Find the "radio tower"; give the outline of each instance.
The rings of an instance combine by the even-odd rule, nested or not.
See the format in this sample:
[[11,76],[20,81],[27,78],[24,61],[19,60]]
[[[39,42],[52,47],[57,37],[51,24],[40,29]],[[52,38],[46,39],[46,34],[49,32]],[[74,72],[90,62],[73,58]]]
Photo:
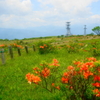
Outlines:
[[86,29],[87,29],[85,24],[84,27],[84,36],[86,36]]
[[70,22],[66,22],[67,24],[67,32],[66,36],[70,36],[71,35],[70,30]]

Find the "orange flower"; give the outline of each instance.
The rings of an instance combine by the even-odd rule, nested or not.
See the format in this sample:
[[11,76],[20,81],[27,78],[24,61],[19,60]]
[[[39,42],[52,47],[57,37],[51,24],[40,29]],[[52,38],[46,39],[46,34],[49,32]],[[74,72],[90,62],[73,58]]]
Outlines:
[[96,60],[96,58],[92,57],[86,59],[89,61],[91,61],[95,62]]
[[70,73],[66,72],[62,75],[68,77],[70,75],[68,74]]
[[94,81],[100,81],[100,76],[94,76]]
[[100,93],[99,91],[96,95],[96,97],[100,97]]
[[75,66],[76,65],[80,65],[82,63],[79,61],[74,61]]
[[60,65],[57,59],[53,59],[53,63],[48,65],[52,66],[60,66]]
[[54,87],[55,83],[50,84]]
[[32,75],[31,74],[32,79],[32,83],[33,82],[36,84],[38,84],[39,81],[41,81],[40,77]]
[[82,71],[87,71],[88,69],[88,65],[84,64],[83,64],[80,69]]
[[90,66],[95,64],[92,63],[94,62],[86,62],[85,64]]
[[100,83],[96,82],[96,83],[91,84],[96,87],[100,87]]
[[44,44],[45,47],[48,47],[46,46],[48,45]]
[[57,59],[53,59],[54,64],[55,63],[59,63]]
[[50,65],[57,66],[61,66],[59,64],[55,63],[54,63]]
[[40,46],[40,48],[44,48],[44,46]]
[[68,83],[69,79],[64,77],[63,76],[61,80],[62,82],[63,83]]
[[37,67],[33,68],[33,70],[40,70],[38,69],[40,68]]
[[93,92],[96,93],[96,95],[95,93],[96,97],[100,97],[100,91],[98,89],[94,89]]
[[98,93],[100,91],[98,89],[94,89],[93,91],[94,93]]
[[31,84],[32,80],[31,78],[31,74],[29,72],[27,75],[26,73],[26,79],[29,81],[27,82]]
[[56,88],[56,89],[60,90],[60,86],[58,86],[54,88]]
[[0,46],[1,47],[5,47],[7,46],[3,44],[1,45]]
[[24,47],[20,45],[17,45],[15,46],[23,49]]
[[68,66],[67,69],[69,70],[73,70],[76,69],[72,66]]
[[46,68],[44,68],[41,73],[41,75],[45,78],[47,78],[50,74],[50,69]]
[[27,82],[31,84],[33,82],[36,84],[38,84],[39,81],[41,81],[40,77],[36,76],[32,74],[28,73],[27,75],[26,73],[26,79],[29,81]]
[[93,75],[93,73],[88,71],[89,72],[84,72],[83,75],[85,79],[89,79],[87,78],[91,75]]

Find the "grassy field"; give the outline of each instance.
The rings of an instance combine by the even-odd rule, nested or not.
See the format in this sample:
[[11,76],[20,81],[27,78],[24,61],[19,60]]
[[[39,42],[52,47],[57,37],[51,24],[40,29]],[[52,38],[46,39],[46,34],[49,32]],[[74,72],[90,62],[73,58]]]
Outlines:
[[[100,37],[98,36],[79,36],[81,37],[75,36],[77,37],[64,37],[59,38],[55,37],[51,38],[35,39],[27,40],[14,40],[4,41],[0,41],[0,45],[5,44],[6,46],[5,48],[4,46],[5,52],[5,56],[6,62],[3,66],[2,62],[0,62],[0,100],[66,100],[65,98],[66,98],[60,90],[56,90],[52,93],[47,91],[49,90],[46,89],[41,87],[36,84],[29,84],[25,78],[25,75],[30,72],[31,73],[33,73],[33,68],[36,67],[42,67],[39,65],[43,62],[46,62],[51,63],[53,59],[57,59],[59,62],[60,66],[57,74],[61,73],[62,75],[65,70],[66,70],[67,66],[73,65],[73,61],[82,61],[90,57],[94,57],[98,60],[100,60]],[[29,48],[29,52],[28,55],[25,51],[23,47],[21,50],[21,56],[19,56],[17,52],[17,48],[14,48],[13,50],[14,54],[14,58],[12,60],[9,55],[8,46],[14,43],[15,43],[24,47],[26,44]],[[42,48],[40,50],[40,45],[41,47],[43,43],[44,44],[48,45],[47,49],[43,51]],[[89,98],[85,99],[79,98],[77,100],[92,100],[92,96],[90,94]],[[75,97],[68,97],[67,100],[75,100]],[[36,51],[33,51],[33,50],[32,46],[35,45]],[[100,98],[98,97],[93,100],[99,100]],[[50,50],[51,50],[51,52],[47,51]],[[59,77],[61,77],[60,74]],[[70,93],[69,91],[69,93],[68,96]]]

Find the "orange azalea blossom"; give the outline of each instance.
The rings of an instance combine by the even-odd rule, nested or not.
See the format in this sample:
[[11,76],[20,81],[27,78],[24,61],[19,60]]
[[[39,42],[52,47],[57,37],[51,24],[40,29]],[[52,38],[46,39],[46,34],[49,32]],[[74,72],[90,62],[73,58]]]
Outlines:
[[79,61],[74,61],[74,63],[73,61],[74,65],[80,65],[82,63]]
[[50,76],[50,69],[48,68],[44,68],[41,73],[41,74],[44,78],[48,78],[46,77]]
[[44,44],[45,47],[48,47],[46,46],[48,45]]
[[52,66],[60,66],[60,65],[57,59],[53,59],[53,63],[48,65]]
[[62,75],[68,77],[70,75],[68,74],[70,73],[66,72]]
[[91,75],[93,75],[93,73],[89,71],[85,72],[84,71],[83,75],[85,79],[89,79],[87,78]]
[[62,77],[61,79],[62,83],[68,83],[69,79],[65,77]]
[[15,46],[23,49],[24,47],[20,45],[17,45]]
[[87,71],[88,69],[88,65],[84,64],[83,64],[80,69],[82,71]]
[[56,66],[60,66],[60,64],[54,63],[50,65]]
[[60,90],[60,86],[58,86],[54,88],[56,88],[56,89]]
[[100,76],[94,76],[94,81],[100,81]]
[[67,69],[69,70],[73,70],[76,69],[72,66],[68,66]]
[[100,97],[100,93],[99,91],[96,95],[96,97]]
[[55,63],[59,63],[57,59],[53,59],[54,64]]
[[40,68],[37,67],[33,68],[33,70],[40,70],[38,69]]
[[94,89],[93,91],[94,93],[98,93],[100,91],[98,89]]
[[55,85],[55,83],[50,84],[54,87]]
[[91,84],[96,87],[100,87],[100,83],[96,82],[96,83]]
[[40,77],[32,75],[32,81],[36,84],[38,84],[39,81],[41,81]]
[[3,44],[1,45],[0,46],[0,47],[4,47],[7,46]]
[[26,73],[26,79],[29,81],[27,82],[31,84],[32,80],[31,78],[31,74],[29,72],[27,75]]
[[94,67],[95,66],[93,62],[86,62],[85,65],[88,65],[90,67]]
[[32,74],[28,73],[27,75],[26,73],[26,79],[29,81],[27,82],[31,84],[33,81],[35,84],[39,84],[37,83],[41,81],[40,77],[36,76]]
[[96,58],[92,57],[86,59],[89,61],[91,61],[95,62],[96,60]]
[[88,71],[89,69],[90,68],[91,68],[95,66],[93,62],[87,62],[83,64],[80,66],[80,71]]
[[24,47],[20,45],[18,45],[16,43],[12,44],[9,44],[15,47],[18,47],[23,49]]
[[44,46],[40,46],[40,48],[44,48]]
[[95,95],[97,96],[95,97],[100,97],[100,91],[98,89],[94,89],[93,92],[94,93],[97,93]]

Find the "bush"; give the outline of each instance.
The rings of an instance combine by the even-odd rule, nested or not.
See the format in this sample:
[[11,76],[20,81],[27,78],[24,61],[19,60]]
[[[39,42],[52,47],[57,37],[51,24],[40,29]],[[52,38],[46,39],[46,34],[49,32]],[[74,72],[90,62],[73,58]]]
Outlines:
[[43,42],[45,41],[39,41],[37,44],[40,55],[41,54],[51,53],[55,51],[55,47],[51,44],[51,41]]

